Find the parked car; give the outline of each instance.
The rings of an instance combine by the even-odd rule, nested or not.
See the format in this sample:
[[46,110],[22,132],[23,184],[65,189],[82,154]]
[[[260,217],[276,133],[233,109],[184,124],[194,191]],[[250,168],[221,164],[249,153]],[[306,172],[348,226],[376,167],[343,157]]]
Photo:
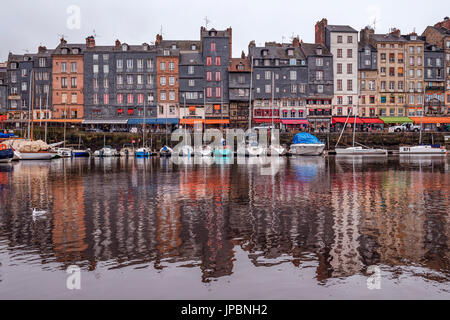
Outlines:
[[389,132],[408,132],[406,131],[413,132],[419,132],[420,130],[420,125],[415,125],[408,123],[404,123],[404,124],[397,126],[391,127],[389,128]]
[[252,130],[265,130],[263,129],[267,130],[274,129],[275,127],[274,125],[268,124],[262,123],[264,124],[261,124],[252,128]]

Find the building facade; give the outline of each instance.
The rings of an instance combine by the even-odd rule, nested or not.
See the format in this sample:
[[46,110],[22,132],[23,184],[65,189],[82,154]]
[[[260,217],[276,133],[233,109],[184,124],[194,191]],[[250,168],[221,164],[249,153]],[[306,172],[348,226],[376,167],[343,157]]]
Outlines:
[[425,42],[424,38],[420,37],[414,33],[409,34],[402,37],[406,40],[405,47],[405,53],[406,61],[405,59],[406,70],[405,74],[406,108],[404,115],[408,115],[420,113],[424,104],[424,52]]
[[248,58],[246,58],[244,52],[241,58],[231,58],[228,71],[229,75],[229,81],[228,88],[229,86],[230,109],[230,127],[246,129],[249,127],[249,122],[250,88],[252,72],[251,63]]
[[377,52],[376,48],[368,43],[367,38],[363,38],[365,30],[361,30],[361,41],[359,45],[358,58],[358,68],[359,90],[360,99],[359,102],[358,115],[362,117],[375,117],[378,115],[377,106],[377,85],[376,87],[377,79]]
[[428,44],[425,46],[424,57],[424,70],[425,92],[425,115],[431,115],[433,116],[446,114],[450,114],[449,110],[445,106],[445,85],[446,81],[445,76],[445,51],[433,44]]
[[58,120],[75,123],[80,122],[84,119],[84,51],[86,48],[86,44],[68,44],[66,40],[62,39],[60,43],[52,54],[52,118]]
[[157,117],[161,119],[180,119],[180,113],[179,80],[178,73],[179,75],[179,50],[175,48],[164,48],[158,50],[156,58],[157,68],[157,101],[158,105],[157,110]]

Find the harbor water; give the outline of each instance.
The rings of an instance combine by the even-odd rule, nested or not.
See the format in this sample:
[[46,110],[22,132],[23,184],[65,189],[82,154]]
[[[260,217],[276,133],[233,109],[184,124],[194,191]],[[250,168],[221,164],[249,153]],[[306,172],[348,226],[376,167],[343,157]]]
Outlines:
[[[0,298],[67,299],[380,299],[450,299],[450,158],[411,156],[407,157],[343,158],[327,157],[279,158],[274,174],[268,174],[260,159],[246,159],[244,163],[223,159],[195,162],[191,160],[176,164],[169,159],[127,159],[123,158],[87,159],[61,159],[49,161],[0,164]],[[67,284],[70,266],[80,267],[80,289],[70,290]],[[32,210],[44,212],[41,217],[33,217]]]

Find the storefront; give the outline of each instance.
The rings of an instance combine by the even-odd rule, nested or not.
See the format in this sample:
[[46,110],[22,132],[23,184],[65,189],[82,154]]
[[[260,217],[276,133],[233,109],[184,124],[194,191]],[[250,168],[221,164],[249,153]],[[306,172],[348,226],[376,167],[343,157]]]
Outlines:
[[422,125],[423,130],[435,131],[444,131],[448,130],[447,128],[450,123],[450,117],[410,117],[410,118],[414,123],[416,125]]
[[282,130],[287,131],[292,131],[296,132],[307,131],[309,127],[310,123],[307,119],[281,119],[282,126]]

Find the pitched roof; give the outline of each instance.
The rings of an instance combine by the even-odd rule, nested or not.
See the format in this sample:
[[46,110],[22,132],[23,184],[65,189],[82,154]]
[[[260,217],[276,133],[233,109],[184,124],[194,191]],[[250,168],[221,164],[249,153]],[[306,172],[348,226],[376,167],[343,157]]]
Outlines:
[[403,37],[401,36],[399,37],[393,34],[389,34],[391,33],[387,34],[373,34],[369,35],[370,39],[375,41],[378,42],[407,42],[407,40]]
[[[251,72],[251,64],[249,60],[248,59],[236,58],[232,58],[233,59],[230,59],[229,69],[228,67],[229,72]],[[243,66],[243,69],[239,70],[238,67],[239,66]]]
[[[258,59],[288,59],[290,58],[305,59],[305,57],[301,50],[298,48],[283,46],[267,45],[264,47],[250,47],[250,55]],[[294,55],[292,56],[288,55],[288,50],[293,50]],[[266,55],[263,55],[263,51],[267,51]]]
[[357,31],[353,28],[351,26],[345,25],[327,25],[326,28],[327,29],[331,32],[343,32],[356,33],[359,31]]
[[307,57],[310,56],[317,56],[317,51],[316,53],[317,48],[321,48],[322,50],[322,55],[320,56],[332,56],[332,55],[328,49],[323,44],[305,43],[301,43],[301,47],[304,53]]
[[202,55],[198,52],[183,52],[181,53],[180,54],[180,60],[179,64],[182,65],[201,65],[203,64]]

